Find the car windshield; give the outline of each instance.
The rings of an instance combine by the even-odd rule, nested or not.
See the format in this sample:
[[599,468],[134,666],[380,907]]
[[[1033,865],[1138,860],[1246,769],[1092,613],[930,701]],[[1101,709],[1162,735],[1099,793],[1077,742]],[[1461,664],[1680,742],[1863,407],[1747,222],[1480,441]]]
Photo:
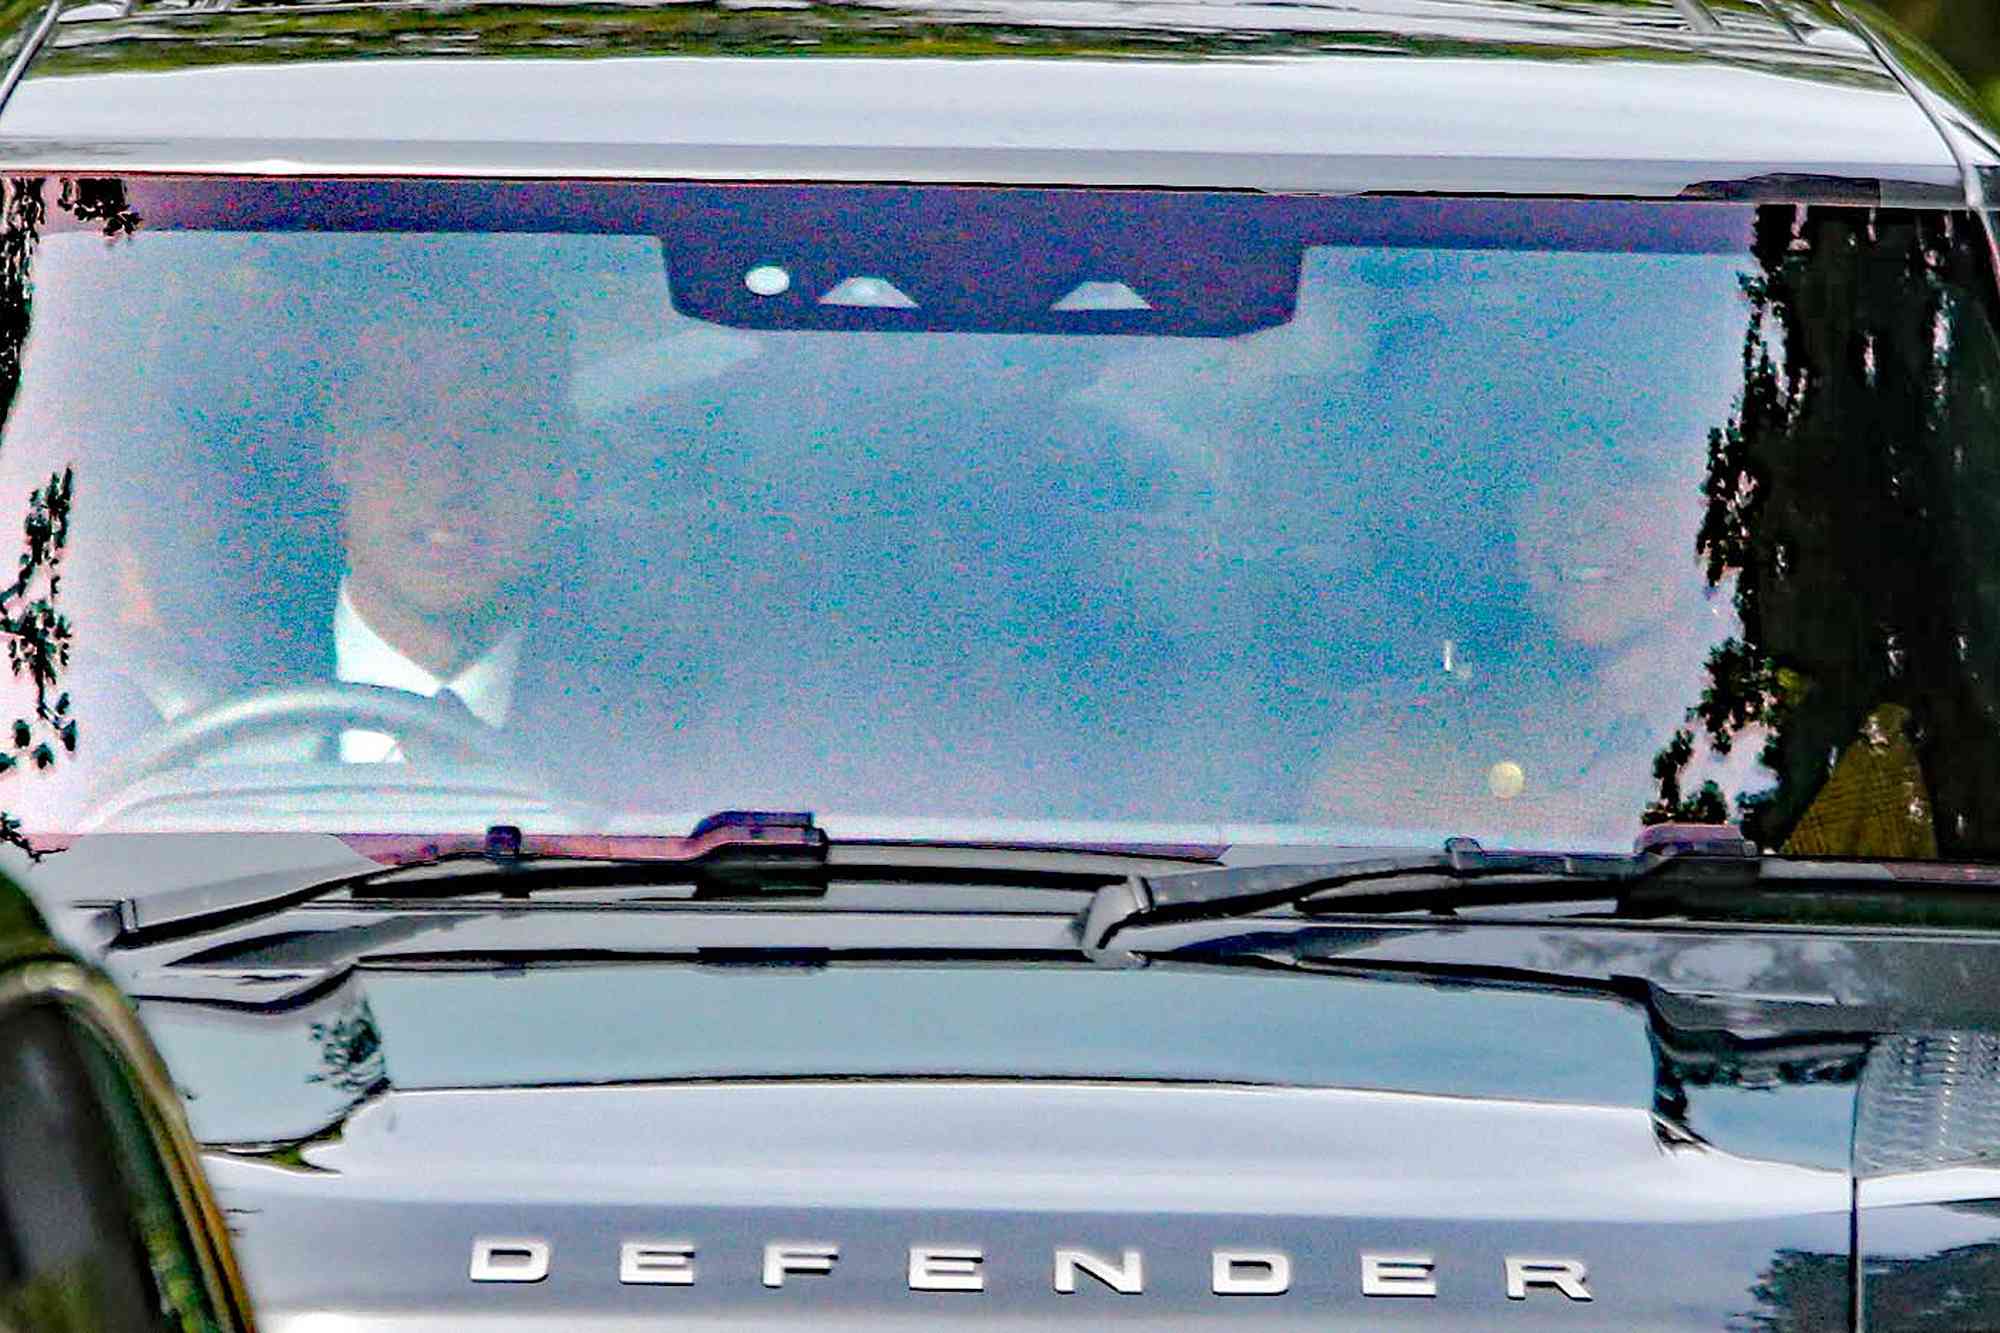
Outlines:
[[718,808],[813,809],[832,827],[937,838],[1407,844],[1459,833],[1514,846],[1626,847],[1645,821],[1739,819],[1763,845],[1799,853],[1954,858],[2000,854],[2000,411],[1984,240],[1965,216],[1785,203],[1443,200],[1009,189],[137,179],[9,180],[0,250],[0,521],[22,537],[19,583],[5,591],[17,717],[0,802],[32,834],[99,828],[476,829],[495,822],[675,833]]

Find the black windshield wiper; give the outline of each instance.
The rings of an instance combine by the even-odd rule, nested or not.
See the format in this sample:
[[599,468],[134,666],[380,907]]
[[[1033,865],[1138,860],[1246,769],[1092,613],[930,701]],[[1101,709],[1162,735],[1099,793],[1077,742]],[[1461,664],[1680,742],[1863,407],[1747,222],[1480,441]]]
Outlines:
[[530,835],[511,825],[493,825],[478,837],[417,840],[388,835],[371,854],[387,863],[381,871],[352,877],[342,884],[354,898],[416,898],[490,892],[506,897],[525,897],[552,884],[576,888],[673,881],[726,892],[750,886],[760,893],[824,892],[829,840],[810,812],[730,810],[707,816],[685,837],[594,835]]
[[1576,896],[1579,885],[1621,889],[1671,873],[1697,879],[1704,884],[1752,884],[1760,875],[1760,850],[1731,827],[1661,826],[1642,835],[1634,854],[1486,850],[1471,838],[1450,838],[1442,851],[1324,863],[1228,867],[1153,878],[1134,877],[1098,890],[1080,925],[1083,949],[1095,958],[1118,961],[1112,938],[1132,927],[1250,915],[1283,905],[1309,912],[1396,911],[1445,908],[1492,900],[1494,895],[1469,891],[1475,881],[1507,881],[1506,901]]
[[830,843],[809,812],[727,811],[705,818],[687,836],[526,834],[513,825],[496,825],[473,835],[335,834],[345,853],[336,866],[240,878],[127,897],[116,903],[118,943],[128,945],[205,932],[343,891],[356,898],[411,900],[497,892],[506,897],[527,897],[540,888],[676,882],[705,886],[819,891]]
[[1219,849],[1179,844],[1060,844],[981,842],[832,840],[808,812],[735,811],[708,816],[687,835],[529,833],[499,824],[480,834],[345,834],[315,838],[334,843],[342,855],[287,870],[130,896],[116,903],[115,942],[125,947],[199,934],[339,893],[356,902],[397,903],[492,895],[516,902],[559,891],[626,886],[691,886],[691,899],[784,899],[825,894],[834,880],[1046,888],[1087,894],[1140,873],[1168,877],[1182,866],[1214,864]]

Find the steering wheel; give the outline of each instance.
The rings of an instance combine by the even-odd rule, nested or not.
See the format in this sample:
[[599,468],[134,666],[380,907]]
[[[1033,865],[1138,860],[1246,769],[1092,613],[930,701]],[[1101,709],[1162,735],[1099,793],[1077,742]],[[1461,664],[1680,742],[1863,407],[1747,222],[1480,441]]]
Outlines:
[[376,686],[333,682],[241,692],[201,707],[165,727],[120,761],[99,786],[102,791],[115,791],[188,764],[204,754],[279,733],[302,731],[331,736],[350,729],[386,732],[401,738],[421,738],[438,752],[475,764],[519,770],[519,760],[498,734],[464,714],[447,709],[422,695]]

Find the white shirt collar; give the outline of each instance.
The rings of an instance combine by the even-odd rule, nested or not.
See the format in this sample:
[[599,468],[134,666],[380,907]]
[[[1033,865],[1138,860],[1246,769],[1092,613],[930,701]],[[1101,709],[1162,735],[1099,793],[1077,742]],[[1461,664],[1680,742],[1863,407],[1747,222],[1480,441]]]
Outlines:
[[392,688],[431,697],[448,687],[476,718],[495,728],[505,723],[510,711],[523,637],[518,629],[508,632],[483,654],[450,679],[441,678],[401,653],[366,623],[351,600],[347,581],[343,578],[333,619],[336,677],[341,681]]

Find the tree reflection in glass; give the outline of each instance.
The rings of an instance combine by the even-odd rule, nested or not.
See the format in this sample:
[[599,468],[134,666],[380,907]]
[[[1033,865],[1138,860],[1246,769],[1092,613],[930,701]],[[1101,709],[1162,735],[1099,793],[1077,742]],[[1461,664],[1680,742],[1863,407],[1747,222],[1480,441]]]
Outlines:
[[1703,694],[1653,764],[1658,788],[1648,819],[1721,819],[1727,799],[1718,786],[1682,790],[1698,732],[1719,752],[1755,743],[1776,785],[1735,797],[1746,831],[1762,844],[1801,854],[1928,857],[1992,854],[2000,845],[2000,569],[1989,552],[2000,514],[1999,357],[1990,316],[1987,238],[1963,216],[1783,204],[1758,211],[1739,409],[1710,439],[1698,551],[1711,587],[1732,579],[1741,632],[1710,652]]
[[[8,666],[16,683],[23,683],[30,694],[0,740],[0,775],[47,769],[77,748],[79,731],[70,696],[61,683],[71,657],[73,630],[59,603],[62,564],[68,543],[75,479],[73,466],[65,466],[29,493],[23,525],[23,543],[12,582],[0,588],[0,638],[5,640]],[[4,425],[18,394],[32,315],[31,267],[46,217],[45,180],[19,177],[6,180],[0,200],[0,427]],[[142,221],[128,205],[122,181],[112,179],[65,179],[60,183],[57,207],[78,221],[94,225],[110,240],[131,235]],[[0,810],[0,841],[39,856],[16,815]]]

